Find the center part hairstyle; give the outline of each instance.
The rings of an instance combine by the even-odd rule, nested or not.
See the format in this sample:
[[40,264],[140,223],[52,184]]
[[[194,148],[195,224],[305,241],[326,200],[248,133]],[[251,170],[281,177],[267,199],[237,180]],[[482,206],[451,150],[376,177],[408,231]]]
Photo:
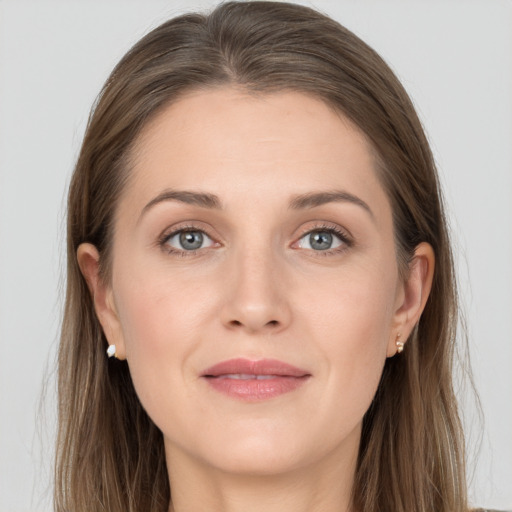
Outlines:
[[452,383],[452,368],[458,311],[452,257],[435,165],[424,131],[406,91],[384,61],[358,37],[330,18],[307,7],[277,2],[225,2],[208,14],[188,14],[171,19],[146,35],[123,57],[106,82],[93,108],[70,186],[67,227],[67,290],[59,356],[59,423],[55,475],[55,509],[59,512],[167,512],[171,498],[161,432],[147,415],[135,393],[126,361],[106,360],[107,342],[95,313],[92,298],[77,263],[76,252],[82,242],[94,243],[100,254],[100,275],[107,283],[111,278],[111,255],[116,208],[131,170],[132,150],[140,132],[153,117],[188,92],[229,86],[255,95],[294,90],[321,100],[355,124],[366,136],[375,155],[375,169],[392,207],[399,272],[402,278],[407,275],[408,265],[419,242],[429,242],[435,251],[436,265],[432,291],[422,316],[400,357],[387,359],[376,396],[364,419],[353,497],[358,512],[466,512],[464,444]]

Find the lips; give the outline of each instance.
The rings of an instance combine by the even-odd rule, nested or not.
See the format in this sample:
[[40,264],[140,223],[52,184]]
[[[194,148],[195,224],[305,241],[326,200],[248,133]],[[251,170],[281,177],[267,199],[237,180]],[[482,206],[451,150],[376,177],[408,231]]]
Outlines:
[[244,359],[232,359],[215,365],[203,372],[202,377],[213,389],[235,399],[247,401],[259,401],[273,398],[294,391],[303,385],[312,375],[306,371],[278,360],[266,359],[255,361]]

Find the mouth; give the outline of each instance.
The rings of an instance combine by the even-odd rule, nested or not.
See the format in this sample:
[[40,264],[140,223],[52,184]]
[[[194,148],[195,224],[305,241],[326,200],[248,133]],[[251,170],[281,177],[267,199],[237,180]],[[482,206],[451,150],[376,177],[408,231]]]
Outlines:
[[261,401],[276,397],[297,390],[312,376],[309,372],[278,360],[266,359],[255,361],[240,358],[222,362],[204,371],[201,376],[208,383],[211,388],[232,398],[245,401]]

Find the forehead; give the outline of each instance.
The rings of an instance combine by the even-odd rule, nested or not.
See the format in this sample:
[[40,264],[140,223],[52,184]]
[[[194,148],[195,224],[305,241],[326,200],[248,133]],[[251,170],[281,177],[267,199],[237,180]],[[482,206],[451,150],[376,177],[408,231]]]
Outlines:
[[339,113],[320,100],[304,94],[290,91],[259,95],[252,95],[229,87],[190,93],[163,109],[144,128],[134,146],[130,179],[125,191],[131,205],[142,203],[167,188],[208,191],[226,199],[243,196],[248,200],[253,197],[274,197],[278,191],[283,197],[319,190],[349,188],[351,192],[383,198],[383,192],[375,173],[375,164],[371,147],[363,133]]

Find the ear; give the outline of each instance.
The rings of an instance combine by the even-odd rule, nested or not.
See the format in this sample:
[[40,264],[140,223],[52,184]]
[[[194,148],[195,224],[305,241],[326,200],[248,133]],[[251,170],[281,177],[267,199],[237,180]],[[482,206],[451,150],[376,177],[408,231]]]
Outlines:
[[79,267],[86,281],[93,299],[96,314],[109,344],[116,345],[116,357],[119,359],[125,359],[125,346],[121,326],[115,306],[112,287],[104,282],[99,273],[99,262],[100,256],[98,251],[95,246],[89,243],[83,243],[78,247],[77,254],[77,259]]
[[398,290],[393,321],[393,326],[388,344],[387,356],[392,357],[397,351],[397,345],[398,337],[402,343],[405,343],[418,322],[423,311],[431,290],[435,264],[435,257],[433,249],[430,244],[423,242],[418,245],[415,250],[414,255],[409,265],[409,270],[405,279],[401,284]]

